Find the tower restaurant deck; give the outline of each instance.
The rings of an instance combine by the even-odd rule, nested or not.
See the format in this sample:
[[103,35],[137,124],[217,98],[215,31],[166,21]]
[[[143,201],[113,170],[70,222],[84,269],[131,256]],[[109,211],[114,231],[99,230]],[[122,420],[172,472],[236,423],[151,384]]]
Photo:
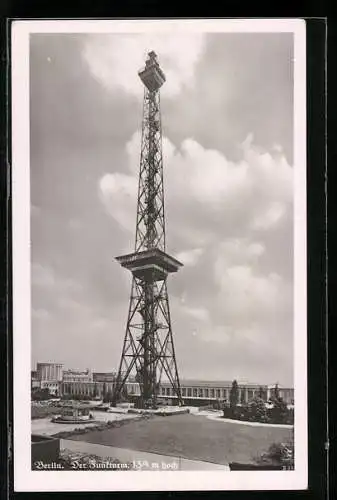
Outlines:
[[116,257],[116,259],[121,265],[123,267],[131,271],[136,278],[146,281],[160,281],[165,279],[169,273],[176,272],[183,264],[168,254],[157,248],[153,248],[145,251],[138,252]]

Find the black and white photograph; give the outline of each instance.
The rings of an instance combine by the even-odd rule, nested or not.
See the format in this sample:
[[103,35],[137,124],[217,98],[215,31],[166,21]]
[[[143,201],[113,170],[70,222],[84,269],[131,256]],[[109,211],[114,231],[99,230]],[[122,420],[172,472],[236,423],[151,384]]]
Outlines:
[[299,20],[185,20],[136,21],[15,21],[12,27],[13,145],[14,463],[16,491],[61,491],[303,489],[307,487],[306,328],[306,194],[305,23]]

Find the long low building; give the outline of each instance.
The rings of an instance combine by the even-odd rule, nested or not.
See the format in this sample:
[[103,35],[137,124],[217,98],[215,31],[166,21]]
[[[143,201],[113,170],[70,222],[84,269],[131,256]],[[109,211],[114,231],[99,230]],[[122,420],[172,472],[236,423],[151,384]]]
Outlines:
[[[196,400],[211,401],[218,400],[224,402],[229,402],[232,385],[232,381],[217,381],[187,380],[181,382],[181,390],[183,400]],[[238,382],[238,401],[242,403],[248,402],[258,396],[267,401],[271,399],[275,394],[275,385],[263,385],[244,382]],[[288,405],[294,402],[294,389],[278,386],[279,395]],[[160,388],[160,397],[171,398],[176,397],[169,382],[162,382]]]
[[[61,385],[61,394],[67,396],[75,395],[76,396],[82,396],[98,397],[102,398],[104,395],[109,393],[112,394],[114,390],[114,382],[63,382]],[[133,395],[137,396],[140,395],[140,389],[138,384],[130,381],[126,383],[127,392],[129,396]]]
[[[182,398],[186,404],[196,404],[199,402],[229,401],[230,393],[232,382],[187,380],[180,383],[181,387]],[[61,394],[69,396],[74,395],[78,396],[101,397],[108,393],[112,394],[114,389],[114,382],[63,382],[61,385]],[[267,401],[275,395],[275,385],[263,385],[247,383],[238,383],[238,399],[240,403],[248,402],[258,396]],[[168,401],[168,403],[173,403],[176,398],[174,391],[169,382],[162,382],[159,388],[158,397]],[[288,404],[294,403],[294,389],[278,386],[279,396]],[[126,382],[127,395],[132,396],[140,396],[140,391],[139,384],[133,381]]]

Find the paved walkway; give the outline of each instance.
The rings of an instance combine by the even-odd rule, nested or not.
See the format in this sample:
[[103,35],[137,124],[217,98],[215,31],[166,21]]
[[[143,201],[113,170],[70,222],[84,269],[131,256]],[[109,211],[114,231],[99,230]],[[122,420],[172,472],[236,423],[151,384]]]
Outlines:
[[86,453],[98,456],[102,458],[110,458],[117,459],[123,463],[134,463],[135,469],[152,470],[209,470],[216,471],[214,470],[230,471],[229,466],[200,461],[190,460],[183,458],[163,455],[135,450],[120,448],[97,444],[89,443],[81,441],[73,441],[69,439],[60,439],[60,445],[61,449],[67,449],[73,452]]

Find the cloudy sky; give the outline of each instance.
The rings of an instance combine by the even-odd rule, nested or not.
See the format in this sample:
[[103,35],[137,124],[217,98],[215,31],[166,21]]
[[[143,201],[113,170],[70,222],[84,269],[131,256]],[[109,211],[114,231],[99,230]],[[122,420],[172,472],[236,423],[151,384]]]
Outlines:
[[178,274],[169,278],[168,286],[177,359],[181,377],[226,380],[237,379],[260,383],[293,384],[293,308],[292,304],[293,270],[293,139],[293,42],[291,34],[222,34],[158,35],[152,39],[145,35],[95,35],[47,34],[31,35],[30,68],[32,297],[32,361],[57,361],[71,367],[111,370],[117,368],[125,329],[131,280],[127,271],[120,268],[114,257],[133,250],[136,212],[136,190],[139,159],[143,88],[136,72],[143,66],[146,52],[153,48],[157,53],[168,80],[161,91],[166,213],[167,250],[185,264]]

